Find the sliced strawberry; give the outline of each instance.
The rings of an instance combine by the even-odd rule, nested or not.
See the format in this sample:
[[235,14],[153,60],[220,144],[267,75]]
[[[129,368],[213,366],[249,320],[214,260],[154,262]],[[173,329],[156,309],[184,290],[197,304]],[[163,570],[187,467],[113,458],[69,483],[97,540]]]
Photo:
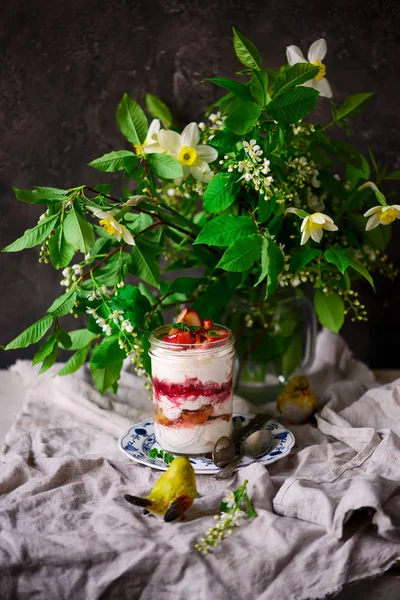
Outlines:
[[187,325],[192,326],[196,326],[200,327],[202,326],[202,322],[198,314],[195,310],[191,309],[190,308],[186,314],[183,320]]
[[[213,347],[217,346],[222,345],[224,344],[226,339],[229,335],[228,331],[222,330],[213,330],[209,332],[206,332],[207,336],[207,342],[213,342]],[[220,342],[220,344],[216,344],[216,342]]]
[[221,329],[217,329],[215,330],[214,330],[217,335],[216,334],[215,339],[224,339],[228,337],[229,336],[229,332],[225,330]]
[[196,331],[195,336],[195,343],[196,345],[201,344],[205,341],[206,341],[206,336],[204,331],[200,330],[201,331]]
[[204,321],[203,319],[202,325],[205,330],[209,330],[213,329],[213,323],[211,319],[205,319]]
[[190,311],[189,310],[186,306],[180,313],[177,318],[176,321],[178,323],[183,322],[185,321],[186,323],[185,318],[186,314]]
[[184,331],[178,331],[178,333],[171,335],[167,335],[162,338],[166,342],[176,344],[194,344],[195,340],[195,338],[190,332]]

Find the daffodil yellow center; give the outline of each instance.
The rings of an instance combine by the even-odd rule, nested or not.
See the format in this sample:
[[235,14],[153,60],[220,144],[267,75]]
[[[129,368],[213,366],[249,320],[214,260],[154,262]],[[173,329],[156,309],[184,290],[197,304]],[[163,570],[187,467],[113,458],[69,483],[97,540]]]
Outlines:
[[100,226],[102,226],[107,233],[111,236],[113,236],[115,233],[115,228],[112,222],[106,219],[103,219],[99,221]]
[[195,148],[187,146],[184,146],[180,151],[178,157],[179,162],[184,165],[188,166],[192,166],[196,160],[197,156],[197,152]]
[[380,217],[380,222],[386,225],[392,223],[396,219],[398,215],[398,211],[394,208],[389,208],[388,210],[384,211],[381,212]]
[[146,141],[142,144],[135,144],[133,145],[135,150],[136,154],[139,155],[143,153],[144,146],[146,145]]
[[318,230],[323,228],[323,224],[314,222],[313,221],[309,221],[309,226],[311,230]]
[[313,64],[316,66],[320,67],[320,71],[318,73],[315,78],[317,80],[321,80],[326,74],[326,67],[322,62],[318,61],[315,61],[311,64]]

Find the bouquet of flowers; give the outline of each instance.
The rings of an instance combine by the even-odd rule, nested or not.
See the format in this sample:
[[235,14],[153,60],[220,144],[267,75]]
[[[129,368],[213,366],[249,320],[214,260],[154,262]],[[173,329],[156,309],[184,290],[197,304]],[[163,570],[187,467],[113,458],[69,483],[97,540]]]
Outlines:
[[[372,152],[364,157],[349,142],[328,137],[333,125],[351,134],[349,122],[371,101],[372,93],[351,94],[339,107],[331,100],[332,121],[323,125],[304,120],[320,101],[332,96],[323,61],[326,53],[326,40],[318,40],[310,47],[307,60],[296,46],[287,47],[287,63],[276,70],[264,67],[259,51],[244,35],[233,29],[233,48],[243,68],[234,79],[212,77],[209,81],[227,91],[208,111],[203,123],[190,123],[180,133],[166,104],[153,95],[146,95],[146,111],[153,119],[150,123],[143,109],[125,93],[117,109],[117,124],[126,141],[124,149],[114,150],[88,164],[101,173],[121,172],[125,178],[120,189],[103,181],[93,188],[83,184],[68,190],[43,187],[28,190],[14,189],[18,201],[47,206],[38,223],[2,251],[14,252],[40,245],[40,260],[61,271],[63,292],[49,307],[46,315],[6,345],[5,350],[27,347],[43,340],[33,359],[43,373],[54,364],[60,347],[73,353],[58,374],[74,373],[90,357],[90,370],[100,392],[116,391],[124,358],[130,356],[139,374],[150,375],[149,333],[163,322],[163,310],[185,304],[213,319],[222,320],[231,300],[246,299],[245,325],[251,327],[256,320],[271,335],[285,335],[273,328],[273,301],[280,293],[301,295],[310,289],[320,324],[338,333],[346,316],[365,321],[366,309],[360,304],[352,284],[361,277],[373,285],[372,273],[397,276],[384,251],[391,237],[391,223],[400,217],[400,205],[388,203],[379,186],[387,180],[400,179],[400,171],[379,170]],[[67,332],[61,321],[70,313],[81,319],[79,328]]]

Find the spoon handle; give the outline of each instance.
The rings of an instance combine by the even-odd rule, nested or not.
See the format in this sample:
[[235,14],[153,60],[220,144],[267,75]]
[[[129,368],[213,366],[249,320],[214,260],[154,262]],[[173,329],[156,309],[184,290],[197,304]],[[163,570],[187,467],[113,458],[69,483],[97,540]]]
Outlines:
[[237,456],[226,466],[221,470],[216,473],[213,477],[214,479],[218,480],[222,480],[230,478],[233,474],[236,466],[243,457],[244,453],[242,452]]

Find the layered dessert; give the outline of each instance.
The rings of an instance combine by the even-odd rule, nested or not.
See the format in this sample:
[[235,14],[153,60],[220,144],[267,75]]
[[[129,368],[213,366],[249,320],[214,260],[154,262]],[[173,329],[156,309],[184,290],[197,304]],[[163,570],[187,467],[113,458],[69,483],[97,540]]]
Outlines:
[[233,339],[229,330],[216,325],[209,319],[201,320],[196,311],[185,308],[179,316],[176,323],[170,326],[162,327],[155,331],[150,338],[151,346],[154,422],[156,440],[162,448],[171,452],[186,454],[203,454],[212,451],[216,441],[222,436],[230,436],[232,432],[232,373]]

